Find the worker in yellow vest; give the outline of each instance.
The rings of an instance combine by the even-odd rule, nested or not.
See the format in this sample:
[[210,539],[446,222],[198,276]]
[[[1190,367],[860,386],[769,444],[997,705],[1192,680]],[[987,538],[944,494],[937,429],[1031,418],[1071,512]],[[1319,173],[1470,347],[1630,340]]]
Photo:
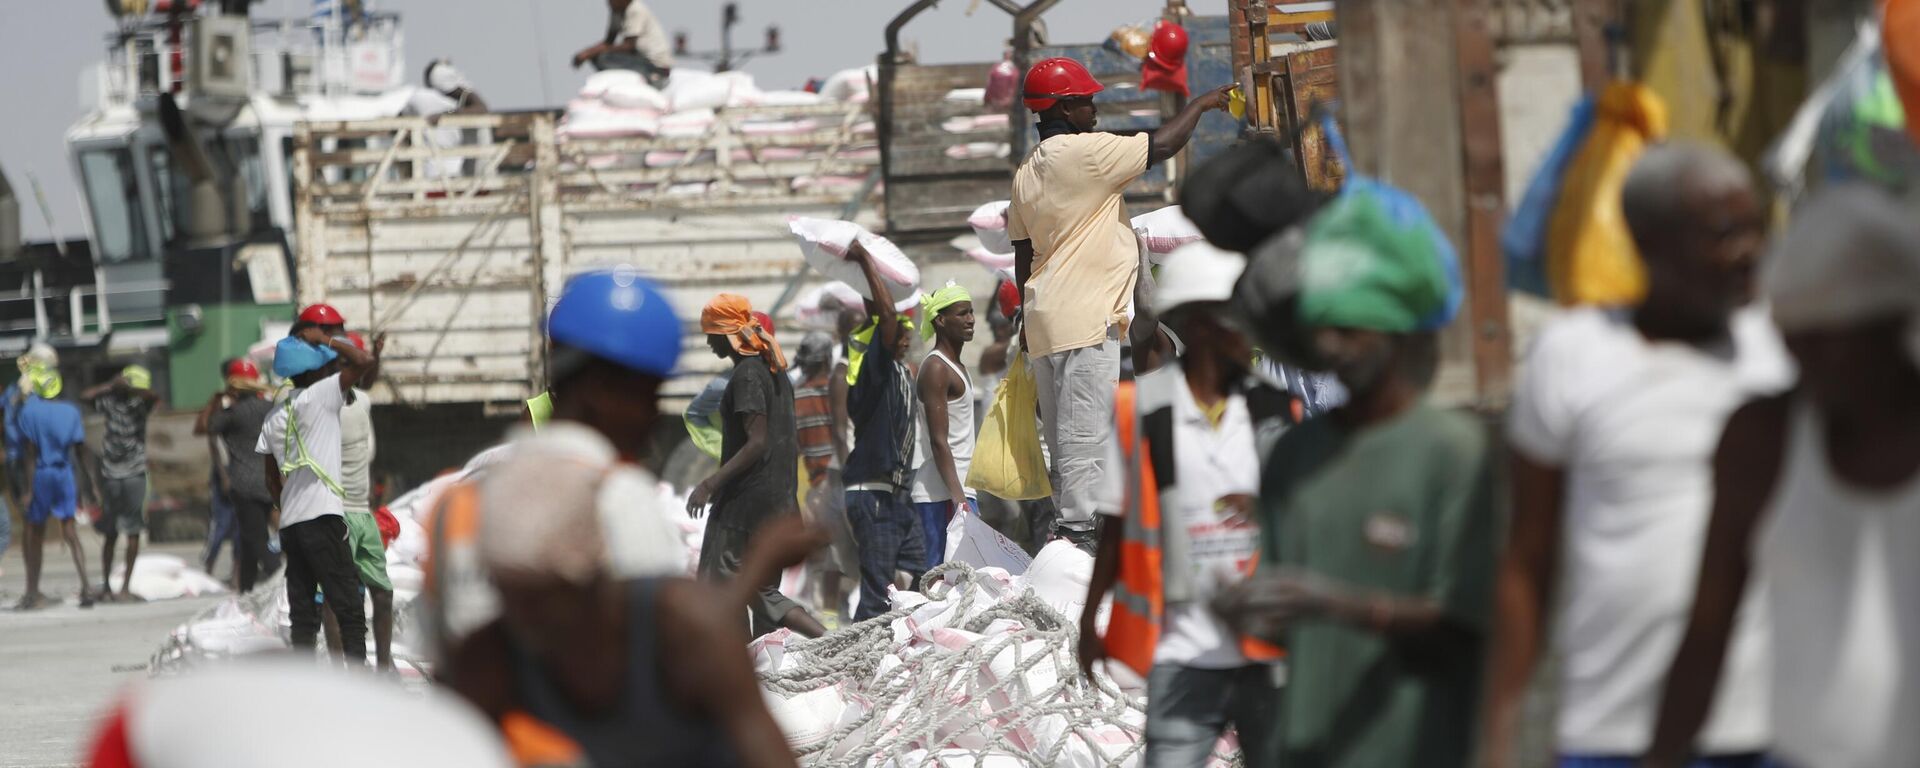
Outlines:
[[[1081,627],[1080,664],[1090,677],[1094,661],[1112,657],[1147,678],[1146,767],[1204,765],[1227,724],[1236,724],[1248,766],[1273,765],[1267,725],[1277,710],[1280,649],[1235,634],[1208,604],[1214,593],[1250,574],[1260,538],[1251,516],[1261,471],[1256,425],[1288,414],[1288,395],[1251,377],[1252,349],[1244,334],[1226,320],[1226,303],[1244,267],[1243,257],[1197,242],[1171,254],[1164,265],[1154,307],[1167,322],[1160,341],[1174,348],[1163,365],[1122,386],[1116,398],[1116,431],[1120,439],[1109,462],[1126,470],[1112,473],[1098,508],[1106,516]],[[1095,618],[1102,599],[1111,588],[1114,600],[1104,638]]]

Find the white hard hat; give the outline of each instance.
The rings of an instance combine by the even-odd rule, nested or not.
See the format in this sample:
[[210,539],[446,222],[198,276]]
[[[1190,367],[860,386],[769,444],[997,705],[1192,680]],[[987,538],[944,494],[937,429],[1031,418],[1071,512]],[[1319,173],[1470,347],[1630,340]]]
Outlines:
[[1224,302],[1230,299],[1235,285],[1245,269],[1246,259],[1242,255],[1220,249],[1202,240],[1181,246],[1170,253],[1162,263],[1154,295],[1154,310],[1163,314],[1187,304],[1199,302]]

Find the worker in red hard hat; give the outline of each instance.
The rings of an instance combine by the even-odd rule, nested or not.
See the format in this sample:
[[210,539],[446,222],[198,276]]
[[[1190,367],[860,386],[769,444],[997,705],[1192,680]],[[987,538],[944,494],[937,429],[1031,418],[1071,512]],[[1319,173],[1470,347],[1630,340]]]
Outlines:
[[1185,29],[1177,24],[1162,20],[1154,28],[1149,53],[1142,59],[1141,80],[1140,87],[1144,90],[1168,91],[1186,97],[1189,93],[1187,69],[1185,57],[1190,43]]
[[1051,457],[1054,498],[1060,517],[1053,533],[1088,549],[1094,545],[1094,491],[1106,471],[1106,445],[1112,438],[1113,399],[1120,371],[1120,352],[1133,317],[1132,300],[1142,263],[1136,237],[1125,214],[1122,192],[1134,180],[1184,147],[1205,111],[1226,108],[1232,84],[1200,95],[1151,134],[1118,135],[1093,131],[1098,121],[1093,98],[1103,88],[1081,64],[1069,58],[1048,58],[1030,68],[1024,84],[1024,104],[1036,113],[1040,142],[1015,172],[1007,228],[1015,250],[1015,277],[1023,303],[1021,346],[1029,356],[1038,386],[1043,433]]

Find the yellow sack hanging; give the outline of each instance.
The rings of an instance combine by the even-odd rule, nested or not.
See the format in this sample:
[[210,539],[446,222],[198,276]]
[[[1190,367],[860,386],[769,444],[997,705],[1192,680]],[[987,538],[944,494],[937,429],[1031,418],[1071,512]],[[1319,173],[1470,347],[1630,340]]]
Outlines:
[[1644,295],[1646,284],[1644,270],[1625,223],[1620,198],[1626,176],[1646,146],[1663,138],[1668,130],[1666,106],[1653,91],[1637,83],[1619,82],[1608,85],[1597,101],[1593,127],[1586,140],[1567,167],[1558,203],[1550,221],[1547,242],[1547,279],[1555,300],[1568,305],[1627,305],[1637,303]]
[[1037,385],[1022,350],[1010,350],[1010,369],[999,386],[981,427],[972,462],[965,484],[979,491],[1006,500],[1014,501],[1044,498],[1051,495],[1052,489],[1037,427]]

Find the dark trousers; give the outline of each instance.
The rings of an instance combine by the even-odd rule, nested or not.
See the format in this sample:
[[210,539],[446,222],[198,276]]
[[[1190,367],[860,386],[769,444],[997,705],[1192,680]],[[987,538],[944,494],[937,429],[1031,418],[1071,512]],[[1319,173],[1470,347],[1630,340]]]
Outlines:
[[281,539],[286,559],[286,577],[291,625],[291,642],[294,649],[313,649],[321,623],[321,610],[315,601],[316,585],[324,589],[325,602],[338,620],[342,649],[349,664],[366,665],[366,622],[359,576],[352,559],[344,516],[324,515],[318,518],[282,528]]
[[[730,582],[743,568],[742,559],[755,532],[747,523],[736,520],[742,515],[729,515],[724,510],[714,512],[707,526],[697,567],[698,574],[702,579],[718,583]],[[751,637],[758,637],[777,630],[788,613],[803,607],[779,590],[780,574],[776,573],[771,583],[760,585],[758,600],[749,605],[751,617],[748,629]]]
[[919,517],[905,494],[851,490],[846,493],[847,516],[858,546],[861,576],[861,593],[855,616],[856,622],[886,613],[891,608],[887,590],[894,581],[896,571],[908,573],[916,585],[926,570],[927,554]]
[[237,574],[241,593],[250,592],[261,577],[272,572],[278,565],[278,558],[267,550],[267,541],[271,510],[271,503],[243,498],[233,498],[231,502],[239,533],[238,546],[235,552]]

